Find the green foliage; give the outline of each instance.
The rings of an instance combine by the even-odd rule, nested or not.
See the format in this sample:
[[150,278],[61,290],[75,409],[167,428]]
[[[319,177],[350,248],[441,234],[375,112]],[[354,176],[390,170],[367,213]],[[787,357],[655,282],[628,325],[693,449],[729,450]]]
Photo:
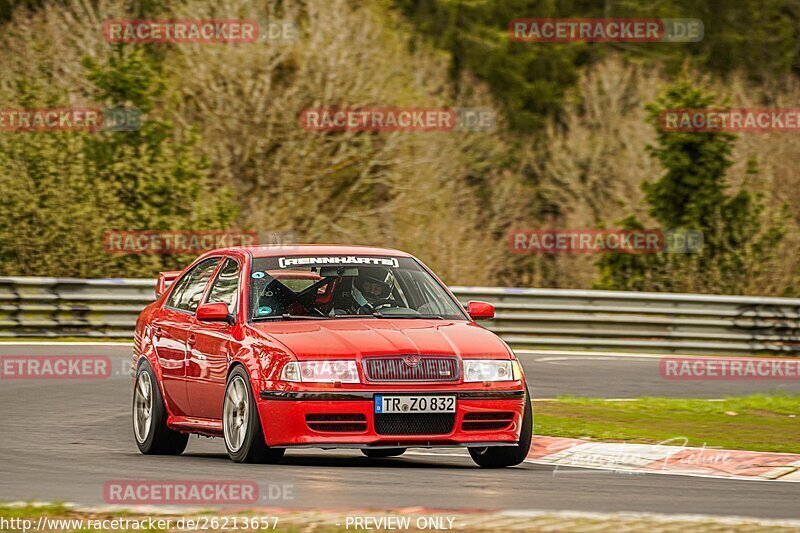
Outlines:
[[451,70],[453,81],[458,80],[462,71],[469,71],[489,84],[495,97],[504,108],[511,128],[523,131],[535,129],[543,125],[547,118],[557,114],[566,92],[578,78],[578,67],[586,62],[584,44],[556,44],[545,46],[534,46],[529,43],[511,42],[507,30],[509,21],[515,18],[542,16],[556,16],[565,9],[556,1],[532,2],[453,0],[399,0],[394,3],[406,14],[418,30],[420,38],[430,39],[436,46],[446,50],[451,54]]
[[98,88],[98,99],[110,105],[123,103],[145,113],[140,127],[131,131],[111,132],[88,138],[87,151],[91,160],[96,162],[104,179],[115,184],[120,199],[127,207],[120,219],[125,228],[164,230],[169,229],[219,229],[231,221],[234,215],[229,199],[230,193],[224,189],[198,203],[207,183],[208,163],[197,149],[197,135],[193,134],[175,143],[174,128],[165,109],[154,109],[155,103],[164,91],[164,74],[159,67],[159,63],[148,56],[143,47],[124,50],[119,48],[106,65],[99,65],[89,60],[84,61],[89,78]]
[[[784,75],[798,70],[798,11],[795,0],[382,0],[367,2],[242,1],[231,17],[298,20],[301,39],[285,43],[252,43],[247,45],[111,45],[103,40],[99,20],[220,16],[219,5],[205,1],[82,2],[77,0],[0,0],[0,99],[7,108],[60,107],[87,103],[142,111],[141,128],[132,131],[0,134],[0,275],[152,276],[156,271],[183,266],[190,257],[110,255],[101,248],[104,230],[225,229],[237,222],[243,228],[291,230],[302,240],[379,244],[407,249],[425,258],[449,282],[464,284],[587,286],[595,273],[591,258],[518,256],[507,253],[505,234],[511,228],[578,220],[592,225],[615,218],[617,206],[639,201],[639,194],[626,195],[634,174],[620,176],[619,168],[636,168],[647,131],[640,116],[641,81],[627,85],[624,80],[632,61],[656,64],[657,85],[662,74],[708,72],[714,83],[739,67],[755,80],[766,106],[795,101],[791,86],[775,87]],[[606,257],[599,265],[603,286],[648,289],[763,293],[747,278],[763,280],[774,265],[770,246],[781,241],[782,227],[767,222],[760,198],[725,192],[733,138],[723,134],[660,134],[650,153],[667,170],[664,177],[645,188],[652,219],[662,226],[702,230],[707,238],[705,253]],[[298,128],[298,115],[307,106],[465,106],[504,110],[495,131],[442,133],[312,133]],[[703,19],[706,37],[699,43],[568,43],[568,44],[510,42],[509,20],[535,17],[662,17]],[[793,168],[789,157],[774,157],[764,144],[749,144],[748,177],[762,181],[772,208]],[[714,99],[689,85],[673,88],[656,105],[710,105]],[[603,71],[609,53],[626,60],[625,69],[600,77],[597,90],[577,94],[575,82]],[[782,276],[767,292],[785,292],[795,263],[784,257]],[[629,96],[619,107],[609,106],[603,92]],[[571,138],[570,144],[548,144],[549,135]],[[731,94],[745,94],[748,86],[732,85]],[[627,227],[644,224],[631,217],[624,222]],[[761,260],[761,278],[750,276]],[[779,174],[769,162],[782,161]]]
[[[800,49],[796,46],[800,35],[800,4],[793,0],[658,0],[644,3],[637,0],[598,2],[586,0],[394,0],[394,4],[406,15],[420,35],[451,54],[454,79],[461,70],[470,70],[491,87],[495,96],[505,109],[511,126],[520,131],[534,131],[545,123],[546,118],[557,117],[564,100],[576,81],[579,68],[595,62],[613,50],[621,51],[633,61],[661,61],[677,72],[688,60],[700,69],[724,76],[739,68],[756,82],[791,74],[800,75]],[[510,43],[507,30],[510,20],[521,18],[551,18],[698,18],[704,23],[704,39],[695,43]]]
[[725,173],[732,164],[731,155],[735,135],[727,132],[670,132],[660,126],[660,112],[665,109],[705,109],[714,105],[715,95],[705,93],[685,79],[670,87],[653,103],[645,107],[649,113],[649,121],[657,133],[657,146],[649,146],[649,152],[668,171],[662,178],[653,183],[644,183],[643,187],[651,214],[663,227],[700,229],[709,227],[718,215],[721,205],[726,212],[735,207],[747,209],[750,199],[746,192],[740,192],[740,201],[725,204]]
[[[228,226],[235,215],[228,190],[221,188],[212,192],[209,184],[208,165],[196,147],[196,136],[184,139],[177,138],[165,107],[159,101],[164,89],[158,62],[141,48],[124,52],[120,50],[106,63],[85,60],[87,77],[95,86],[94,101],[131,110],[138,109],[147,112],[140,117],[141,128],[131,131],[64,132],[28,132],[6,133],[0,136],[0,186],[5,192],[0,209],[0,274],[93,277],[103,277],[111,274],[152,276],[157,271],[182,266],[189,258],[170,256],[126,256],[109,254],[103,247],[103,235],[106,230],[222,229]],[[35,77],[19,80],[17,98],[29,108],[58,104],[59,98]]]
[[[15,13],[19,14],[21,12],[34,13],[48,4],[54,5],[58,7],[62,7],[69,4],[69,0],[0,0],[0,23],[4,23],[11,19]],[[168,0],[139,0],[131,5],[131,13],[136,18],[145,18],[156,13],[162,12],[168,6]]]
[[[653,103],[647,106],[649,121],[657,131],[655,146],[649,146],[649,152],[666,170],[665,174],[652,183],[644,182],[643,187],[650,214],[662,230],[695,230],[703,233],[703,248],[695,253],[665,253],[640,255],[606,254],[597,263],[601,278],[596,286],[603,289],[741,293],[746,291],[749,274],[774,257],[774,250],[784,237],[784,228],[779,224],[766,219],[763,204],[744,189],[731,197],[728,193],[724,175],[732,164],[731,155],[735,135],[724,132],[670,132],[661,127],[661,111],[668,109],[697,109],[714,107],[715,95],[703,92],[688,81],[679,81],[671,86]],[[631,216],[619,222],[626,229],[643,229],[643,223]]]
[[[22,273],[49,276],[82,276],[101,275],[113,266],[113,258],[102,251],[102,232],[107,223],[107,215],[121,209],[108,184],[98,177],[93,163],[84,158],[84,134],[66,133],[34,133],[0,136],[0,188],[4,191],[0,209],[0,272],[4,275],[18,275]],[[104,211],[96,208],[100,205],[106,206]]]

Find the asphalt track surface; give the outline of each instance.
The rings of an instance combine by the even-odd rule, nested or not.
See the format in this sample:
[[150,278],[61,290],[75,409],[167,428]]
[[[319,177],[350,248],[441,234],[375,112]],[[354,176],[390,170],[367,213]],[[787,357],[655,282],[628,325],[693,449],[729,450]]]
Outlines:
[[[130,347],[46,346],[0,344],[0,355],[110,355],[115,364],[113,378],[100,380],[0,380],[0,466],[0,501],[32,500],[73,502],[86,505],[104,504],[104,483],[115,480],[245,480],[258,482],[263,506],[287,508],[330,509],[421,507],[444,509],[519,509],[733,515],[773,518],[800,518],[800,485],[795,483],[733,480],[652,474],[638,475],[604,471],[525,464],[505,470],[481,470],[462,452],[444,454],[425,450],[390,459],[367,459],[357,451],[290,450],[280,465],[241,465],[229,462],[221,439],[191,438],[187,451],[180,457],[140,456],[134,443],[130,420],[132,381],[124,371],[130,355]],[[776,389],[798,391],[798,382],[667,382],[660,378],[657,359],[601,358],[565,355],[521,357],[537,398],[569,394],[615,398],[649,395],[712,397]]]

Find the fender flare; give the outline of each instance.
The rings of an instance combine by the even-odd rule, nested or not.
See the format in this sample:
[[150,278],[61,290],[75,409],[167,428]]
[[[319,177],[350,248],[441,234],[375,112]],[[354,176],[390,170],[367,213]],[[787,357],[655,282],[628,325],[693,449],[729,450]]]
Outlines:
[[[163,400],[164,398],[163,404],[168,416],[168,421],[173,415],[171,412],[163,384],[163,375],[161,367],[155,354],[152,343],[148,343],[145,349],[145,353],[137,353],[134,348],[134,356],[136,360],[135,365],[135,372],[137,377],[138,375],[139,369],[144,360],[148,362],[156,377],[156,381]],[[134,377],[134,388],[136,383],[136,377]]]
[[226,382],[231,373],[236,366],[242,366],[245,370],[251,382],[251,388],[255,382],[263,380],[261,372],[263,371],[259,358],[255,354],[252,349],[242,346],[239,350],[229,358],[226,376]]

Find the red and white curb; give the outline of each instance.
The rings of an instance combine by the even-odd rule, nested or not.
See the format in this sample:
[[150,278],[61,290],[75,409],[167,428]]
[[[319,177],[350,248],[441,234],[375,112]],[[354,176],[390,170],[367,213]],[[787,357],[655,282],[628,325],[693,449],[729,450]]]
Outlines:
[[681,446],[679,442],[672,441],[670,445],[662,444],[653,445],[643,444],[594,442],[579,439],[539,436],[535,436],[526,462],[547,465],[642,473],[654,473],[678,475],[792,482],[800,482],[800,454],[758,452]]

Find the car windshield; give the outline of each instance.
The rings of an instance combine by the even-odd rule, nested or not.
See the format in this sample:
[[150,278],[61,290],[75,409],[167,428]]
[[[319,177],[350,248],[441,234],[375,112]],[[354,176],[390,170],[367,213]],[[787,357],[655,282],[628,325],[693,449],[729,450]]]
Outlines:
[[250,318],[255,321],[280,320],[319,320],[356,317],[393,318],[418,318],[460,320],[467,320],[462,306],[413,258],[395,257],[326,256],[322,257],[290,256],[280,257],[254,258],[250,275]]

